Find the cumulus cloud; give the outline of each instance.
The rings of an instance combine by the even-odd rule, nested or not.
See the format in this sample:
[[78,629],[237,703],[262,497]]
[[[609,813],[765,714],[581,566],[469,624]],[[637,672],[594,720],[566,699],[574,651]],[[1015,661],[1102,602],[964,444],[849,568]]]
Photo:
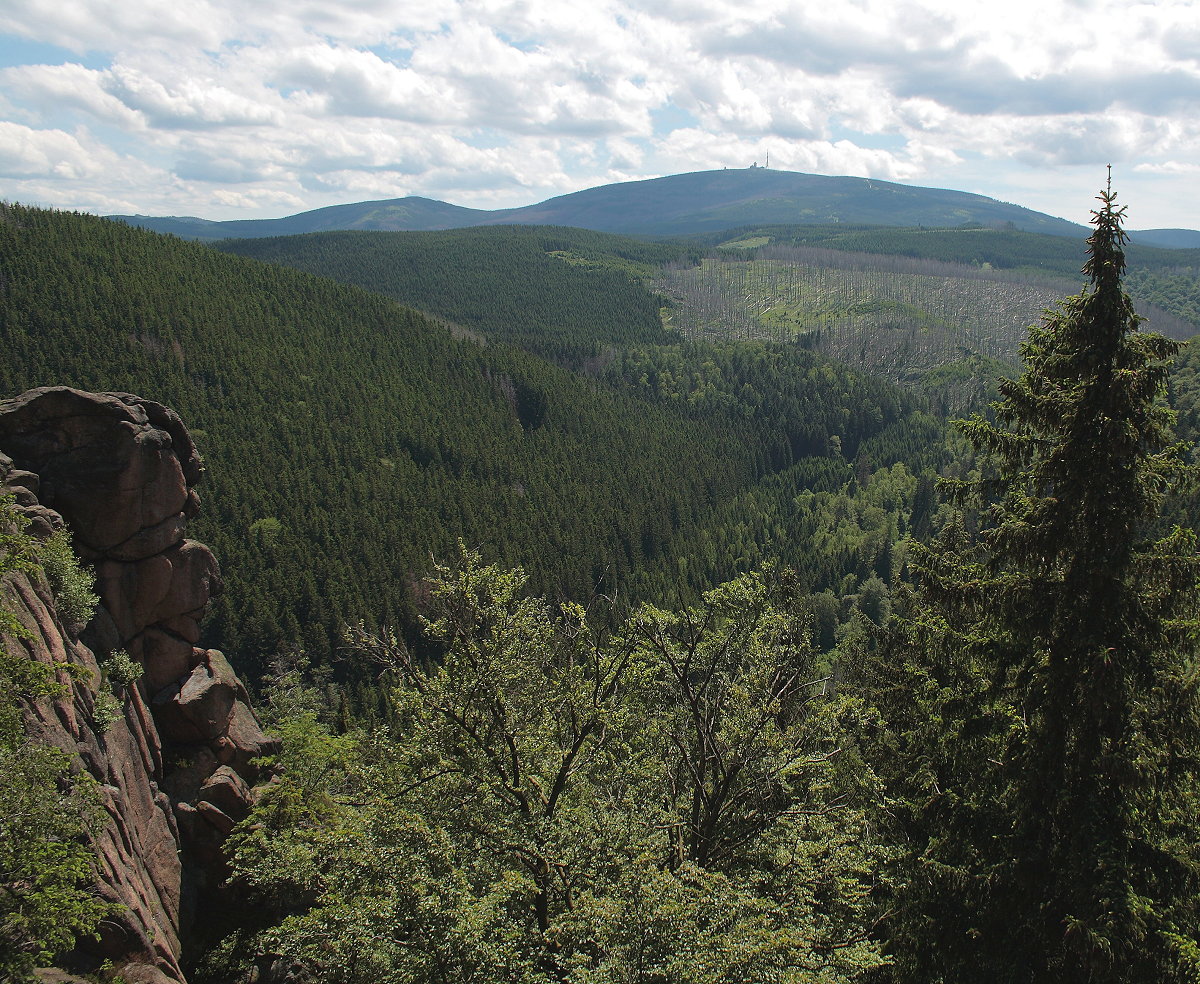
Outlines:
[[848,140],[833,141],[821,140],[787,141],[774,138],[759,140],[745,138],[732,133],[715,133],[705,128],[678,129],[654,144],[654,159],[662,165],[661,173],[721,168],[744,168],[753,163],[764,164],[769,153],[772,168],[898,180],[911,177],[914,168],[901,157],[887,150],[864,148]]
[[144,116],[106,90],[105,85],[109,73],[90,69],[76,63],[67,63],[60,65],[25,65],[0,70],[0,78],[8,91],[23,98],[28,105],[42,111],[74,107],[100,121],[113,123],[132,129],[142,129],[145,125]]
[[438,84],[436,79],[385,60],[374,52],[323,44],[310,44],[284,53],[269,77],[270,82],[285,90],[302,90],[316,99],[306,107],[326,115],[392,118],[431,123],[454,123],[464,119],[465,111],[455,93]]
[[1187,175],[1200,174],[1200,162],[1192,161],[1183,162],[1171,160],[1158,163],[1144,163],[1135,165],[1135,171],[1144,173],[1170,175]]
[[266,180],[273,176],[270,168],[261,166],[256,162],[243,158],[226,156],[218,154],[209,155],[193,150],[182,154],[176,162],[172,170],[176,176],[186,181],[198,181],[225,184],[250,184]]
[[[1067,177],[1025,182],[1025,175],[1122,162],[1156,189],[1184,179],[1200,154],[1200,129],[1190,109],[1200,101],[1200,36],[1194,0],[1097,0],[1090,8],[1023,0],[988,6],[943,0],[598,0],[582,5],[550,0],[206,0],[171,5],[145,0],[100,5],[88,0],[8,0],[0,11],[0,33],[39,42],[38,58],[0,70],[8,131],[0,155],[18,182],[77,181],[63,195],[80,195],[79,174],[104,159],[144,161],[140,191],[129,168],[90,178],[97,200],[175,201],[173,212],[195,212],[203,202],[223,210],[217,217],[303,202],[310,208],[359,195],[423,194],[480,206],[523,204],[586,185],[705,167],[742,166],[770,151],[773,166],[919,182],[999,194],[1069,187]],[[64,50],[55,64],[46,44]]]
[[104,87],[112,95],[129,108],[141,113],[154,125],[161,128],[266,125],[282,123],[282,118],[273,106],[233,91],[213,77],[157,78],[139,69],[118,65],[108,72]]
[[50,177],[69,180],[75,180],[96,172],[102,164],[94,158],[93,148],[86,147],[77,136],[58,130],[41,130],[10,122],[0,121],[0,176],[13,178]]
[[0,32],[62,47],[77,53],[100,50],[115,51],[137,42],[183,44],[214,48],[237,27],[229,4],[222,0],[190,0],[186,3],[163,4],[146,0],[99,4],[89,0],[7,0],[0,10]]

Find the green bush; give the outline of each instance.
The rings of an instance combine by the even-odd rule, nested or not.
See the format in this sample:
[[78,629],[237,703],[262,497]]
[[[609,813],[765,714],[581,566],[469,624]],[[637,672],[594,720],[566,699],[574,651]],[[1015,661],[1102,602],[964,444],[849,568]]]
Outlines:
[[[92,856],[86,840],[104,818],[96,784],[88,774],[75,775],[65,752],[28,739],[22,724],[21,702],[60,697],[64,689],[45,665],[29,659],[19,644],[8,651],[0,644],[0,981],[31,981],[33,968],[51,962],[57,952],[69,948],[79,934],[91,933],[110,907],[91,890]],[[0,575],[31,570],[37,545],[28,535],[10,497],[0,496]],[[4,591],[0,590],[0,629],[12,640],[27,636]]]
[[107,679],[121,686],[130,686],[143,675],[143,666],[129,655],[126,650],[115,650],[103,661],[102,669]]
[[60,616],[68,623],[85,623],[91,618],[99,599],[93,591],[94,577],[90,571],[82,567],[73,549],[70,532],[61,528],[38,548],[38,558],[51,584]]
[[124,708],[123,701],[113,693],[107,682],[102,681],[96,693],[92,711],[92,720],[98,735],[103,735],[122,715]]

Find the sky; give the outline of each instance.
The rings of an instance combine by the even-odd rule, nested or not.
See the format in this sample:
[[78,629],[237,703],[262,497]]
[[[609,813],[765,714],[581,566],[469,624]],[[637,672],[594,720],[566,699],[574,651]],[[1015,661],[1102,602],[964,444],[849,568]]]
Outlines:
[[918,0],[200,0],[4,0],[0,5],[0,199],[105,214],[193,215],[213,219],[278,217],[325,205],[418,195],[482,209],[519,206],[596,185],[759,162],[777,169],[874,178],[974,192],[1085,223],[1110,164],[1130,228],[1200,228],[1200,0]]

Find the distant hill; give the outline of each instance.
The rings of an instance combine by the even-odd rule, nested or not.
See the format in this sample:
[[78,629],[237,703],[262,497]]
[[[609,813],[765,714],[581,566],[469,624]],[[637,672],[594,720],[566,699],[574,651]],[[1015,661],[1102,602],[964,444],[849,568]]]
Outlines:
[[494,212],[467,208],[419,197],[331,206],[277,219],[213,221],[194,217],[158,217],[139,215],[116,215],[110,217],[132,225],[189,239],[214,240],[233,238],[259,238],[327,231],[363,230],[388,231],[415,230],[435,230],[475,226],[490,220]]
[[490,211],[471,209],[417,197],[327,207],[279,219],[215,221],[187,217],[111,216],[129,224],[194,239],[253,238],[337,230],[434,230],[498,224],[564,225],[612,233],[658,236],[687,235],[761,224],[846,224],[952,228],[967,226],[1014,229],[1077,238],[1087,235],[1083,227],[1059,218],[975,194],[853,177],[834,177],[753,167],[691,173],[608,185],[560,196],[526,207]]
[[554,198],[542,204],[510,212],[506,222],[548,222],[627,234],[682,235],[761,223],[818,224],[837,223],[948,227],[968,225],[1015,228],[1056,235],[1079,236],[1082,227],[1067,221],[977,195],[954,191],[918,187],[855,177],[834,177],[757,168],[699,172],[605,186]]
[[[689,237],[695,245],[734,251],[748,257],[758,250],[783,247],[816,248],[859,254],[873,254],[976,267],[983,273],[994,269],[1041,283],[1047,275],[1063,282],[1051,285],[1056,292],[1072,292],[1080,286],[1085,255],[1084,240],[1022,232],[1009,229],[943,229],[837,225],[772,225],[750,226]],[[1149,316],[1152,328],[1177,338],[1191,337],[1200,327],[1200,249],[1164,248],[1135,239],[1126,249],[1128,272],[1126,287],[1141,313]]]
[[1156,229],[1152,230],[1134,231],[1130,233],[1131,239],[1134,243],[1173,249],[1193,249],[1200,248],[1200,231],[1187,229]]

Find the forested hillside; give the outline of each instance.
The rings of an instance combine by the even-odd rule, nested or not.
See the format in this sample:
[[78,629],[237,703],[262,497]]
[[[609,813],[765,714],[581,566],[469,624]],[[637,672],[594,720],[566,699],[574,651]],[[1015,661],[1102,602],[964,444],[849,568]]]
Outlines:
[[[931,272],[760,249],[750,236],[733,258],[558,229],[416,234],[328,234],[254,243],[271,264],[78,214],[0,207],[0,388],[13,393],[45,382],[140,393],[179,409],[208,460],[207,507],[195,531],[223,559],[228,590],[205,633],[261,680],[268,723],[282,741],[244,822],[224,824],[231,904],[208,914],[186,972],[207,984],[395,982],[901,984],[978,980],[994,984],[1190,984],[1200,972],[1198,593],[1192,444],[1200,421],[1200,350],[1163,337],[1143,331],[1123,285],[1121,214],[1108,190],[1086,253],[1087,286],[1033,324],[1007,379],[994,382],[995,359],[1017,345],[1027,306],[998,318],[1012,281],[980,270],[930,295]],[[812,350],[837,319],[872,314],[914,318],[934,343],[910,346],[924,385],[901,387]],[[665,264],[707,283],[675,298],[672,320],[708,295],[724,304],[708,331],[664,329],[651,280]],[[1,527],[0,567],[31,566],[20,532]],[[978,410],[949,434],[943,410]],[[879,323],[853,340],[880,352]],[[351,285],[280,264],[326,269]],[[21,746],[7,724],[0,753]]]
[[[254,916],[212,953],[204,970],[219,982],[254,964],[333,984],[396,980],[626,981],[899,984],[978,981],[994,984],[1187,984],[1200,972],[1200,869],[1197,865],[1197,541],[1190,530],[1157,535],[1167,495],[1193,478],[1163,397],[1175,342],[1143,331],[1122,287],[1120,215],[1107,192],[1090,245],[1087,287],[1032,328],[1019,372],[1000,384],[993,417],[973,416],[944,470],[941,497],[901,465],[872,469],[873,442],[929,448],[941,431],[912,418],[859,443],[852,466],[832,452],[793,464],[809,490],[775,516],[751,493],[732,503],[728,520],[766,515],[781,541],[794,534],[811,564],[848,571],[838,592],[806,597],[803,574],[775,566],[706,591],[699,603],[640,607],[611,624],[598,609],[527,596],[521,573],[492,566],[466,548],[430,580],[422,651],[391,634],[354,630],[351,646],[389,681],[381,712],[389,727],[338,719],[295,662],[280,664],[271,697],[284,740],[284,775],[234,837],[234,882],[254,902]],[[647,394],[698,414],[750,402],[754,346],[705,347],[709,385],[672,372],[692,351],[631,355]],[[839,626],[839,608],[855,588],[853,618]],[[897,545],[902,531],[928,538]]]
[[407,233],[349,232],[223,242],[215,245],[220,250],[292,267],[371,290],[494,339],[512,343],[550,358],[579,364],[617,346],[668,342],[659,315],[661,301],[641,286],[661,265],[671,261],[697,262],[700,254],[691,247],[649,243],[577,229],[505,226],[493,228]]
[[[946,457],[942,449],[945,409],[978,406],[998,364],[987,360],[963,361],[975,350],[1000,352],[1011,361],[1024,328],[1053,297],[1047,290],[993,284],[988,276],[954,267],[956,293],[921,325],[915,305],[886,302],[914,280],[922,302],[939,289],[928,274],[905,277],[894,261],[818,250],[777,260],[750,261],[746,255],[700,263],[696,250],[568,229],[514,227],[433,233],[338,233],[227,242],[217,248],[320,273],[386,293],[495,338],[508,339],[572,363],[602,383],[698,421],[724,421],[747,438],[766,427],[764,479],[733,498],[714,500],[691,519],[663,521],[653,535],[671,537],[670,567],[631,570],[635,596],[683,602],[772,558],[805,573],[804,584],[813,591],[838,590],[852,607],[860,578],[888,568],[887,552],[909,530],[907,498],[881,530],[873,512],[860,511],[820,537],[796,516],[798,509],[828,506],[827,500],[796,499],[814,490],[849,501],[866,487],[873,471],[900,463],[915,490],[919,474],[927,501],[933,474]],[[898,361],[903,367],[940,368],[925,381],[927,392],[909,395],[812,355],[818,338],[851,314],[853,347],[822,346],[845,361],[874,371],[898,364],[891,341],[879,328],[880,315],[898,314],[905,341],[920,329],[920,343]],[[645,283],[669,296],[665,317],[685,332],[663,331]],[[867,442],[844,441],[827,425],[830,406]],[[979,312],[999,338],[990,345],[964,313]],[[1015,295],[1027,301],[1015,312],[995,309],[994,295]],[[958,370],[943,369],[938,357],[956,359]],[[826,288],[815,302],[808,295],[818,282]],[[698,307],[707,319],[708,331],[696,325]]]
[[[386,293],[495,338],[505,338],[578,367],[602,382],[702,421],[724,420],[737,430],[768,427],[764,479],[682,521],[662,521],[653,535],[670,537],[666,567],[630,568],[634,596],[683,603],[708,586],[775,559],[802,573],[806,590],[816,592],[823,646],[865,603],[878,619],[889,598],[888,575],[903,562],[892,551],[908,534],[930,532],[934,475],[951,460],[944,446],[945,418],[985,406],[1000,375],[1012,373],[1025,330],[1074,285],[1052,271],[1077,268],[1084,255],[1080,243],[1017,232],[870,230],[837,242],[839,249],[769,244],[769,237],[743,238],[701,262],[695,249],[642,243],[580,230],[512,227],[435,233],[337,233],[224,243],[219,248],[321,273]],[[830,448],[823,409],[829,393],[825,372],[805,349],[918,386],[892,408],[872,395],[865,403],[882,427],[861,445]],[[993,244],[980,266],[903,255],[912,240],[951,257],[967,243]],[[860,381],[839,383],[833,402],[862,427]],[[682,344],[661,330],[643,282],[666,297],[665,320],[689,339]],[[1187,336],[1193,327],[1156,311],[1153,326]],[[891,256],[849,251],[872,245],[892,249]],[[555,285],[553,298],[538,292],[542,283]],[[1062,259],[1064,243],[1080,258]]]
[[[702,370],[708,353],[693,347],[674,367],[684,388],[669,398],[626,374],[604,379],[570,373],[515,347],[479,338],[478,333],[531,339],[561,323],[567,330],[546,348],[574,353],[663,336],[652,297],[625,273],[593,268],[577,240],[563,240],[577,262],[535,251],[552,274],[543,293],[523,282],[527,301],[495,296],[506,317],[482,317],[466,331],[364,291],[95,218],[8,206],[0,224],[0,259],[6,280],[0,313],[6,359],[0,370],[0,388],[12,394],[44,383],[136,392],[175,407],[190,421],[209,466],[204,517],[196,535],[213,547],[227,571],[228,590],[207,630],[209,642],[250,663],[293,643],[326,660],[349,619],[407,623],[411,602],[432,555],[445,556],[460,537],[502,563],[526,565],[535,590],[585,600],[596,590],[625,591],[635,570],[642,590],[690,596],[704,583],[680,559],[694,548],[675,537],[681,529],[706,526],[712,509],[806,455],[855,457],[862,442],[917,411],[916,401],[797,349],[781,350],[786,376],[765,353],[751,361],[759,368],[724,379]],[[484,312],[499,283],[459,274],[451,279],[469,293],[446,292],[446,315]],[[624,292],[601,303],[612,284]],[[746,568],[723,561],[721,573]]]
[[[919,230],[774,227],[730,240],[703,260],[697,246],[651,244],[582,230],[514,226],[425,233],[332,233],[219,243],[217,248],[298,268],[371,289],[577,368],[597,371],[623,346],[666,344],[672,339],[660,329],[659,306],[664,324],[694,340],[792,340],[853,368],[931,389],[938,408],[958,412],[976,404],[992,376],[1014,361],[1028,325],[1077,285],[1079,243],[1036,234],[982,230]],[[1178,339],[1192,336],[1200,324],[1200,311],[1192,312],[1190,292],[1200,283],[1187,269],[1163,267],[1131,279],[1182,317],[1142,301],[1140,308],[1155,329]],[[1150,249],[1143,253],[1159,264],[1175,252]],[[788,244],[808,239],[828,244],[820,247]]]

